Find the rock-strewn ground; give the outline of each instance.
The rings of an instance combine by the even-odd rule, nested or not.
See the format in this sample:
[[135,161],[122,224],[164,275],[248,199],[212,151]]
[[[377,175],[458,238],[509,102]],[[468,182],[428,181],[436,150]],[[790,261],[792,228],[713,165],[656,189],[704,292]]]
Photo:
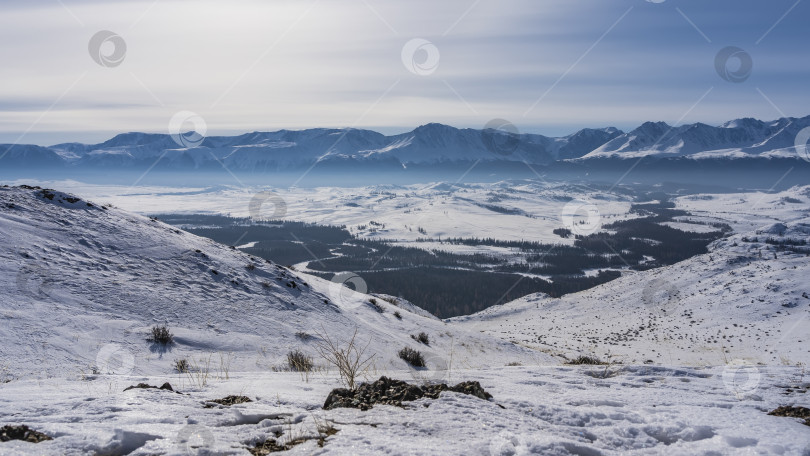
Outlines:
[[451,387],[445,384],[439,384],[418,386],[384,376],[372,383],[363,383],[354,390],[342,388],[334,389],[327,398],[323,408],[329,410],[336,408],[357,408],[366,411],[376,404],[387,404],[401,407],[403,402],[413,401],[425,397],[434,399],[438,398],[440,393],[444,391],[451,391],[475,396],[481,399],[488,400],[493,396],[485,391],[477,381],[471,381],[463,382]]

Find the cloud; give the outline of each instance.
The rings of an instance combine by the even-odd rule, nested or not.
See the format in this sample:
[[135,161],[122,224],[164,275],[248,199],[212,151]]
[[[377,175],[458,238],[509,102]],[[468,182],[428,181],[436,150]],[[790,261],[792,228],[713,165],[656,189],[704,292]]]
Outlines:
[[[810,7],[801,3],[766,35],[793,2],[740,0],[662,2],[580,0],[480,2],[470,0],[424,1],[334,0],[213,2],[153,1],[106,2],[86,1],[63,2],[4,2],[0,9],[0,40],[15,44],[0,49],[3,65],[0,98],[0,141],[12,142],[30,128],[22,142],[47,144],[55,139],[93,141],[124,131],[165,131],[172,114],[186,109],[203,115],[212,134],[283,128],[356,126],[403,130],[432,121],[479,128],[495,117],[507,118],[524,130],[561,135],[581,127],[612,125],[627,129],[647,119],[675,122],[711,87],[715,89],[684,120],[717,123],[740,116],[806,115],[807,93],[803,86],[808,72],[807,30],[802,21]],[[718,50],[730,44],[741,47],[751,53],[755,69],[746,84],[728,84],[716,75],[713,60]],[[437,71],[425,76],[410,73],[401,62],[401,47],[413,37],[431,41],[441,53]],[[92,61],[87,43],[98,30],[111,30],[126,40],[127,54],[121,65],[110,69]],[[759,88],[778,106],[778,111],[755,90]]]

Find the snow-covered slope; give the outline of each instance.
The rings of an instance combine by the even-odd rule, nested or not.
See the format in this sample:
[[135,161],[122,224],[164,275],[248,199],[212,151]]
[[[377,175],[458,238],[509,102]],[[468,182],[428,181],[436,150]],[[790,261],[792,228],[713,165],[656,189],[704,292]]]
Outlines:
[[690,156],[694,158],[707,158],[726,157],[733,158],[759,156],[768,157],[797,157],[795,141],[801,130],[810,126],[810,116],[802,118],[783,118],[768,122],[747,118],[734,120],[717,127],[699,123],[675,127],[662,122],[647,122],[631,132],[622,134],[600,146],[582,158],[612,157],[629,158],[644,156],[669,157],[678,156]]
[[[682,220],[685,224],[721,222],[730,224],[737,233],[711,244],[710,252],[664,268],[627,274],[616,280],[585,291],[554,299],[541,295],[531,295],[507,304],[490,308],[475,315],[450,319],[452,323],[491,334],[551,353],[573,356],[593,354],[627,363],[656,363],[686,365],[723,365],[735,359],[771,365],[810,363],[810,263],[808,259],[810,238],[810,186],[773,194],[762,193],[688,196],[677,200],[679,206],[698,216]],[[778,249],[780,242],[788,249]]]
[[0,144],[0,163],[5,167],[16,167],[36,165],[42,167],[59,166],[65,161],[63,156],[53,149],[32,145]]
[[[176,359],[211,356],[215,365],[235,371],[269,371],[285,366],[288,351],[299,348],[313,356],[316,332],[345,341],[357,327],[359,338],[376,354],[374,367],[379,373],[408,367],[396,354],[404,345],[420,349],[427,357],[430,369],[446,369],[451,355],[455,362],[470,366],[500,365],[537,356],[527,350],[475,333],[460,331],[413,309],[407,301],[394,305],[377,298],[382,314],[369,302],[371,297],[353,293],[332,282],[294,272],[158,222],[111,207],[102,207],[61,192],[32,188],[0,187],[0,315],[2,324],[0,370],[6,378],[75,376],[108,369],[143,375],[170,375]],[[145,341],[151,326],[168,324],[177,342],[167,350]],[[410,336],[423,330],[431,336],[431,346],[418,345]]]
[[393,156],[402,163],[466,162],[479,160],[483,161],[500,160],[527,161],[531,163],[549,163],[560,159],[580,157],[612,138],[622,133],[615,128],[595,129],[585,129],[568,136],[555,138],[531,134],[508,134],[494,130],[459,129],[440,124],[433,123],[416,128],[411,132],[387,138],[387,145],[380,150],[366,152]]

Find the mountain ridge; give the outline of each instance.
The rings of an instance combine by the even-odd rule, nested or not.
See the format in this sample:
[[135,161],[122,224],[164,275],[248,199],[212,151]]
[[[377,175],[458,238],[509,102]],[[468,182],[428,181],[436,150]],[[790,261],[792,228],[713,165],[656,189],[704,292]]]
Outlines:
[[646,122],[630,132],[624,132],[613,127],[585,128],[566,136],[557,137],[515,132],[509,124],[500,129],[459,128],[437,123],[421,125],[409,132],[388,136],[372,130],[357,129],[315,128],[298,130],[256,131],[234,136],[210,136],[203,138],[196,147],[185,147],[182,140],[169,134],[135,132],[121,133],[99,144],[62,143],[47,147],[28,145],[0,144],[0,165],[13,169],[22,167],[91,169],[115,167],[120,168],[146,168],[160,163],[161,167],[176,170],[192,170],[223,166],[239,171],[279,171],[304,168],[323,162],[356,164],[363,163],[400,169],[415,165],[478,162],[521,162],[543,165],[565,162],[584,162],[596,158],[624,159],[646,157],[662,159],[680,157],[696,159],[713,158],[784,158],[803,159],[795,143],[802,130],[810,127],[810,116],[801,118],[787,117],[769,121],[746,118],[735,119],[716,126],[700,123],[672,126],[664,122]]

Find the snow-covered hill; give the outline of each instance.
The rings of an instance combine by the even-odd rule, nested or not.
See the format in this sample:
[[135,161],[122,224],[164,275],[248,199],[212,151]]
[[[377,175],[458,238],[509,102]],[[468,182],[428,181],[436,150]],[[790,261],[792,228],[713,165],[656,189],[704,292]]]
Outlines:
[[[2,320],[0,372],[7,379],[77,376],[106,371],[108,361],[126,372],[139,375],[165,375],[173,372],[174,360],[213,356],[214,363],[235,371],[271,372],[286,365],[286,353],[297,348],[313,355],[316,332],[345,341],[357,327],[362,340],[375,354],[375,372],[408,369],[396,353],[405,346],[419,348],[427,357],[430,370],[446,370],[451,361],[468,366],[504,365],[509,360],[534,359],[536,354],[490,337],[455,329],[404,302],[398,306],[376,297],[378,309],[370,303],[371,297],[355,293],[329,281],[297,273],[161,223],[111,207],[103,207],[57,191],[28,188],[0,187],[0,313]],[[167,350],[145,341],[151,326],[164,324],[174,333],[176,343]],[[418,344],[409,336],[424,331],[432,337],[430,347]]]
[[736,233],[710,245],[710,252],[664,268],[626,274],[621,278],[585,291],[554,299],[541,295],[531,295],[507,304],[490,308],[475,315],[450,319],[452,323],[487,333],[550,353],[572,356],[594,354],[606,360],[612,357],[620,362],[689,365],[724,365],[733,360],[743,360],[747,363],[772,365],[810,363],[810,260],[810,186],[773,194],[759,193],[687,196],[677,199],[677,205],[694,215],[679,221],[681,229],[703,229],[702,223],[729,223]]

